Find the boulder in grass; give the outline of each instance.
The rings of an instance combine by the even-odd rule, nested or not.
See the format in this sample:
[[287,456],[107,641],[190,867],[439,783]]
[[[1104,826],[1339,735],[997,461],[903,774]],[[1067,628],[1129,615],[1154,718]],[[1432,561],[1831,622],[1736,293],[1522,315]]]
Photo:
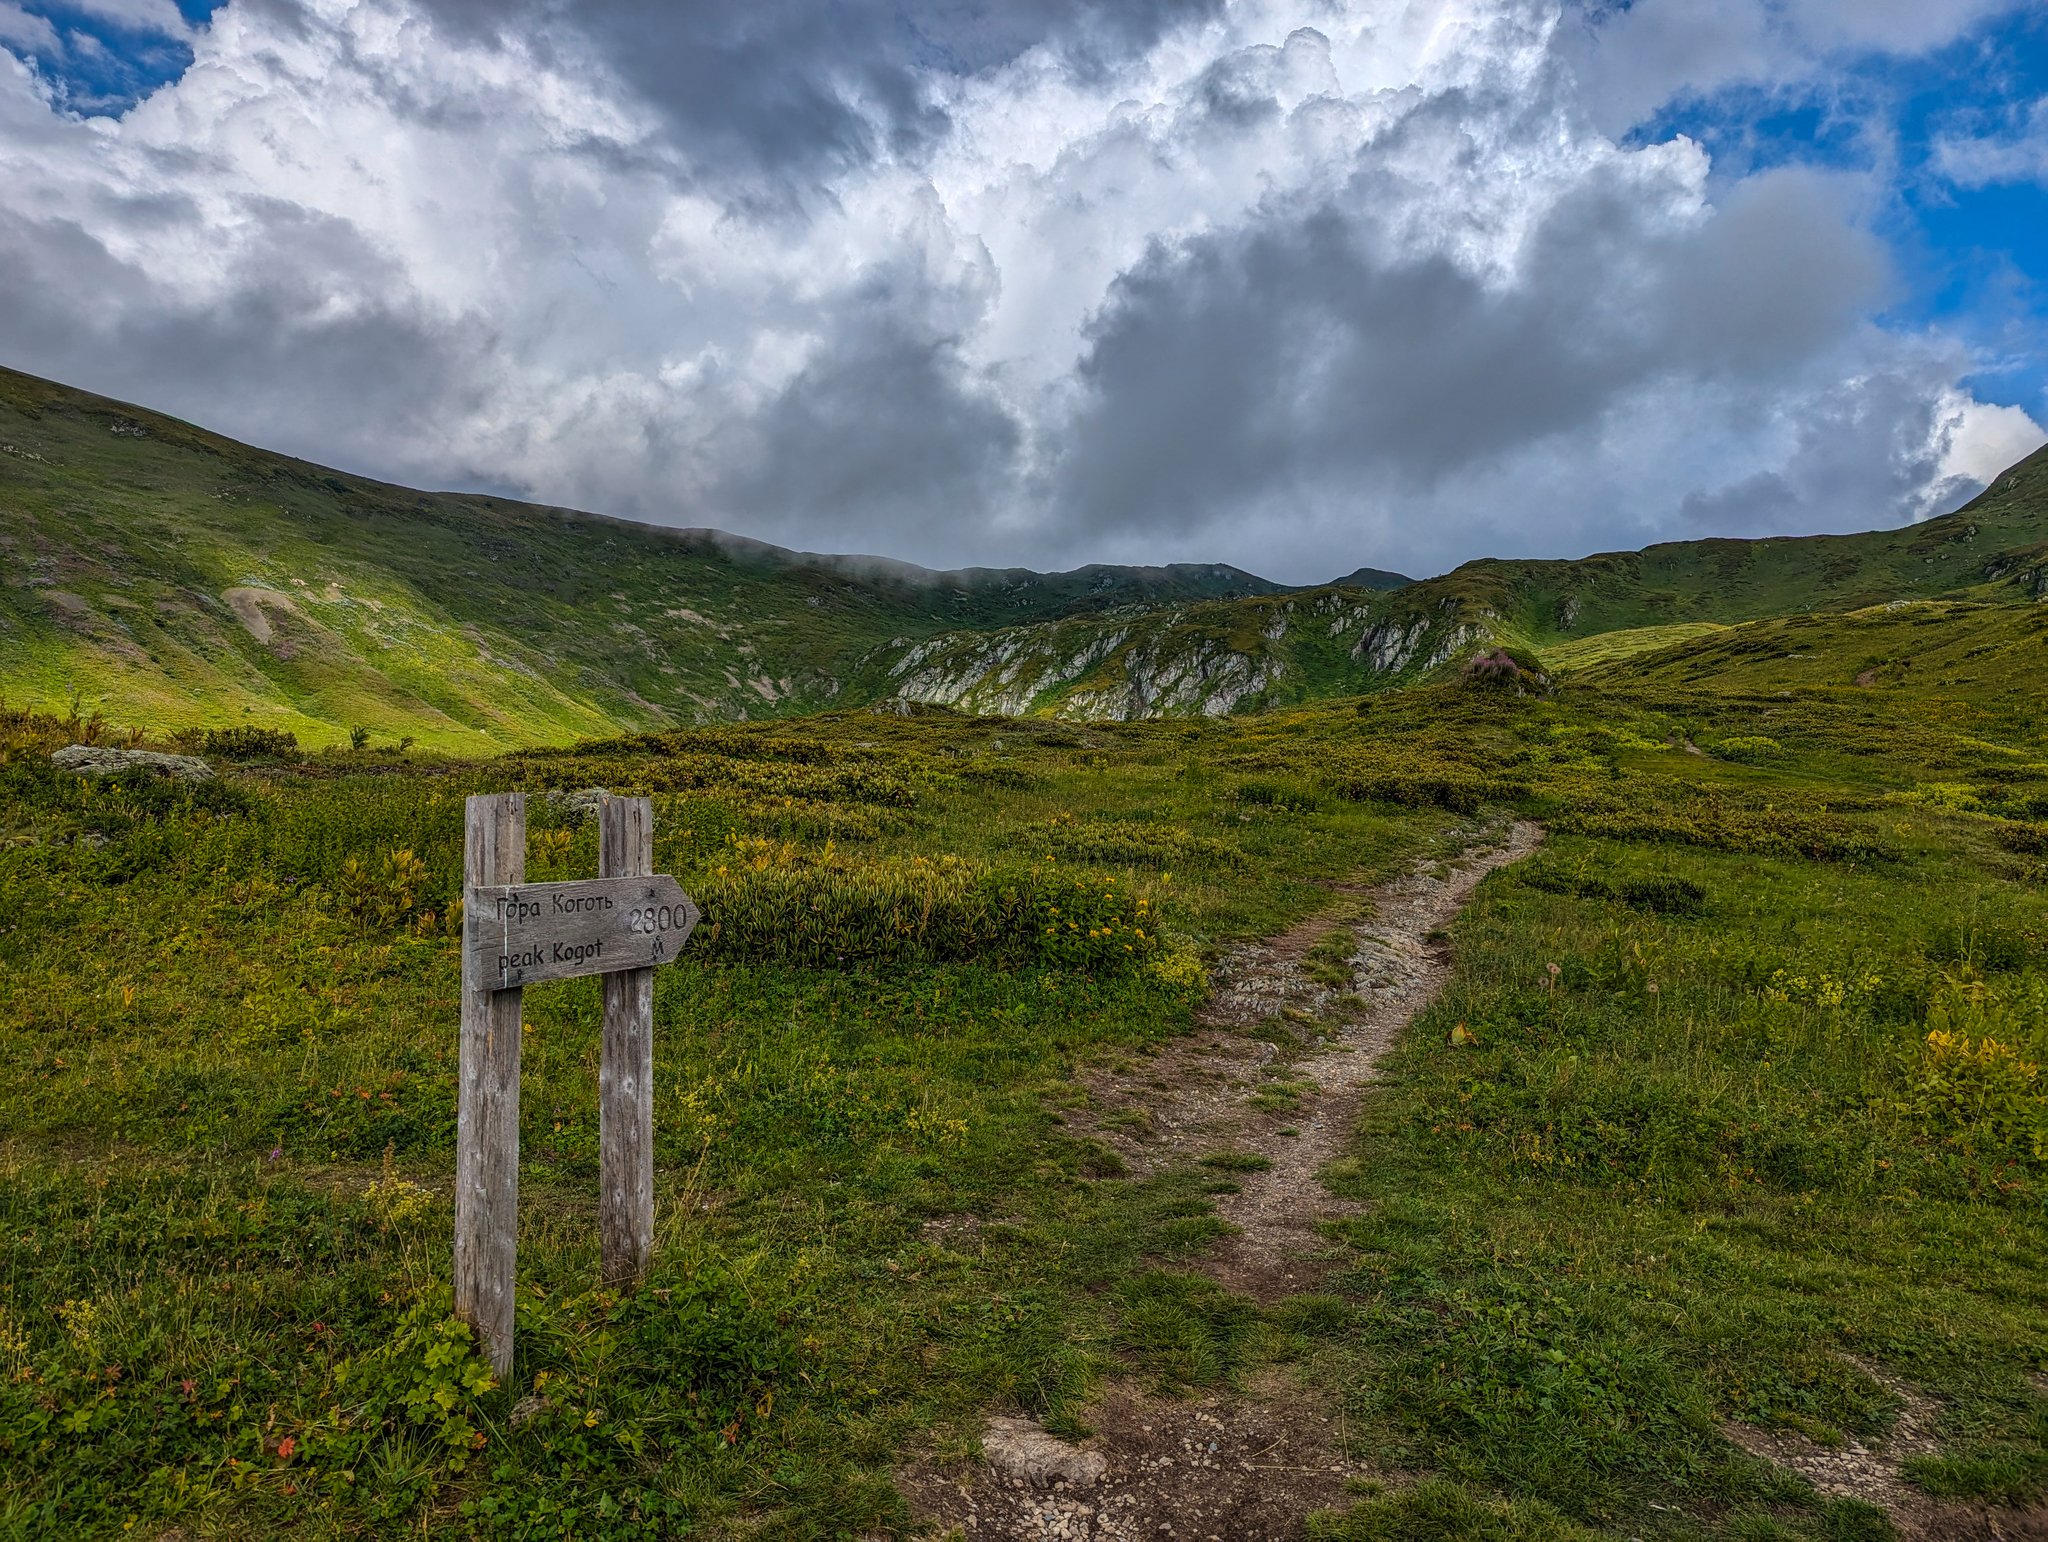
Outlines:
[[989,1418],[982,1438],[983,1454],[996,1472],[1039,1488],[1062,1482],[1078,1487],[1093,1484],[1107,1469],[1107,1458],[1100,1452],[1081,1449],[1060,1439],[1029,1419]]
[[546,791],[545,796],[547,804],[569,823],[576,824],[597,817],[605,798],[611,795],[608,789],[596,785],[577,790],[557,789]]
[[167,779],[188,782],[212,781],[214,773],[208,762],[200,757],[130,749],[74,744],[53,751],[51,758],[56,767],[82,775],[115,775],[140,767]]

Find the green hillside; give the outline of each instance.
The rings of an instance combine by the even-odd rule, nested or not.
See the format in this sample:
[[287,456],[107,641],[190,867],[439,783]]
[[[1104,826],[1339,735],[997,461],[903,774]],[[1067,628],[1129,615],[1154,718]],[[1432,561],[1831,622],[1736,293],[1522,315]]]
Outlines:
[[1892,601],[1853,612],[1802,614],[1720,629],[1589,667],[1577,678],[1586,685],[1670,693],[1702,689],[1722,695],[1868,705],[1892,704],[1910,715],[1931,704],[1966,711],[1993,710],[2017,722],[2048,712],[2048,608],[1956,601]]
[[1533,643],[1583,637],[1622,629],[1682,623],[1743,621],[1807,611],[1852,610],[1894,599],[1967,597],[2003,601],[2033,600],[2048,590],[2048,447],[2008,469],[1978,498],[1954,513],[1904,528],[1850,535],[1663,543],[1637,552],[1602,554],[1571,562],[1479,560],[1465,565],[1412,595],[1417,603],[1452,595],[1491,614]]
[[174,725],[245,721],[329,743],[355,724],[448,749],[553,742],[615,730],[788,714],[845,700],[852,661],[881,643],[1117,607],[1268,592],[1277,586],[1227,566],[1091,567],[1056,575],[988,568],[941,574],[886,560],[805,555],[707,530],[672,530],[482,496],[419,493],[253,449],[173,419],[0,369],[0,686],[17,705],[54,706],[78,694],[114,721]]
[[1322,588],[1288,589],[1227,566],[1091,567],[1055,576],[1008,568],[939,573],[881,559],[800,554],[710,530],[673,530],[478,495],[423,494],[252,449],[169,418],[0,370],[0,685],[16,703],[58,708],[77,694],[116,723],[261,725],[327,744],[355,725],[445,749],[502,748],[613,732],[788,715],[900,698],[986,713],[1098,720],[1233,714],[1412,685],[1443,675],[1477,647],[1526,647],[1555,669],[1580,669],[1744,622],[1922,599],[2012,606],[2048,592],[2048,449],[2023,460],[1962,511],[1906,528],[1854,535],[1672,543],[1571,561],[1480,560],[1420,583],[1367,567]]
[[1418,683],[1436,677],[1476,648],[1498,643],[1529,648],[1557,668],[1575,668],[1753,618],[1853,609],[1895,599],[1941,598],[2003,603],[2030,602],[2048,589],[2048,449],[2005,472],[1986,493],[1958,512],[1906,528],[1853,535],[1671,543],[1572,561],[1473,561],[1448,574],[1383,592],[1352,584],[1142,610],[1131,608],[989,631],[965,630],[884,650],[885,678],[910,697],[983,712],[1050,712],[1077,718],[1130,718],[1253,710]]

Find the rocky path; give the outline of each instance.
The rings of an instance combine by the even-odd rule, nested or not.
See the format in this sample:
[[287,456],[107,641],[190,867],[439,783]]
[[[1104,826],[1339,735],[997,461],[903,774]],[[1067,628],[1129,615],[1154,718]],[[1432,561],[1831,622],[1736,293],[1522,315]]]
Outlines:
[[[1378,888],[1335,886],[1334,905],[1280,937],[1238,948],[1221,965],[1198,1031],[1152,1056],[1117,1063],[1086,1075],[1088,1107],[1066,1113],[1070,1127],[1114,1147],[1137,1174],[1233,1152],[1247,1170],[1228,1174],[1240,1189],[1218,1203],[1237,1233],[1192,1266],[1265,1303],[1314,1290],[1328,1264],[1316,1223],[1346,1212],[1317,1175],[1342,1154],[1379,1059],[1449,977],[1448,927],[1486,874],[1533,851],[1542,837],[1536,825],[1506,823],[1472,830],[1461,858],[1427,863]],[[1284,1372],[1268,1371],[1237,1393],[1184,1402],[1148,1397],[1132,1383],[1114,1383],[1086,1417],[1097,1433],[1079,1446],[1066,1445],[1023,1419],[992,1419],[983,1433],[984,1463],[918,1464],[897,1476],[919,1517],[972,1542],[1048,1539],[1104,1542],[1295,1542],[1309,1511],[1343,1503],[1346,1480],[1363,1473],[1343,1452],[1343,1430],[1335,1411],[1301,1392]]]

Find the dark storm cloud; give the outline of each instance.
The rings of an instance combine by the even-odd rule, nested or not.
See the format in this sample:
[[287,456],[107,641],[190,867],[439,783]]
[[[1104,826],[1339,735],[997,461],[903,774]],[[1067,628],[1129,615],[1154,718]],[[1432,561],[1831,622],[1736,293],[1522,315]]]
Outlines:
[[837,520],[853,523],[891,546],[926,543],[947,529],[980,529],[988,517],[992,491],[1013,479],[1020,434],[1015,418],[983,393],[959,358],[957,340],[910,327],[878,296],[822,355],[814,358],[745,429],[745,445],[711,495],[716,503],[741,515],[750,530],[800,542]]
[[1744,185],[1719,213],[1677,217],[1618,168],[1590,176],[1550,206],[1527,238],[1508,283],[1437,251],[1407,252],[1377,211],[1412,212],[1413,195],[1362,172],[1338,199],[1304,213],[1154,251],[1116,284],[1080,370],[1092,393],[1063,472],[1063,498],[1078,514],[1186,528],[1269,488],[1358,475],[1413,489],[1592,421],[1630,390],[1681,378],[1738,379],[1761,391],[1849,332],[1881,290],[1885,266],[1876,246],[1841,219],[1840,198],[1823,180],[1791,172]]
[[[458,334],[405,306],[366,302],[334,307],[338,294],[404,293],[392,280],[389,261],[343,222],[310,216],[302,208],[267,209],[263,243],[246,254],[225,297],[180,305],[78,225],[36,226],[0,212],[0,358],[117,398],[171,409],[210,426],[232,424],[241,436],[280,450],[358,467],[391,464],[379,451],[395,421],[428,419],[461,410],[491,340]],[[131,211],[139,229],[172,224],[180,211],[170,199]]]
[[1002,65],[1041,43],[1060,51],[1070,68],[1093,72],[1153,43],[1167,27],[1221,10],[1222,0],[756,0],[555,0],[509,7],[490,0],[427,0],[427,9],[460,36],[520,36],[553,48],[588,48],[668,120],[675,143],[701,176],[758,175],[812,179],[888,154],[913,156],[948,129],[949,119],[931,90],[935,77],[972,74]]

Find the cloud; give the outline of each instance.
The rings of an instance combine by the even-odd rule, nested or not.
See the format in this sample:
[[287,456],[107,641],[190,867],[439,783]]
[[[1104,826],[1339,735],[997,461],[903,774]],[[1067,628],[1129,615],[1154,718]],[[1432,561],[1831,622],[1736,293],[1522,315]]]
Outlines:
[[1669,101],[1705,98],[1734,86],[1774,91],[1826,84],[1843,62],[1868,53],[1910,55],[1939,48],[1993,18],[2025,8],[2026,0],[1626,0],[1585,0],[1569,9],[1558,42],[1579,76],[1588,109],[1607,132],[1621,134]]
[[1936,139],[1932,160],[1937,172],[1962,188],[1980,188],[2003,183],[2034,182],[2048,187],[2048,98],[2011,115],[2011,121],[1990,132],[1974,135],[1947,133]]
[[8,0],[0,5],[0,46],[23,53],[55,52],[62,47],[57,33],[46,18],[28,11]]
[[930,563],[1217,559],[1300,580],[1367,564],[1428,570],[1491,551],[1559,554],[1704,531],[1853,527],[1910,518],[1962,493],[2033,421],[1982,407],[1960,386],[1974,362],[1946,338],[1877,326],[1892,287],[1886,251],[1864,225],[1870,179],[1790,169],[1728,180],[1690,140],[1633,145],[1607,123],[1626,61],[1646,72],[1702,26],[1727,35],[1691,65],[1659,64],[1652,97],[1750,73],[1811,71],[1832,49],[1920,46],[1985,14],[1802,4],[1751,13],[1657,0],[1561,18],[1534,0],[1191,0],[711,5],[235,0],[192,35],[192,68],[117,119],[67,116],[42,77],[0,58],[0,358],[299,454],[412,483],[477,486],[680,524],[714,524],[815,549],[874,550]]

